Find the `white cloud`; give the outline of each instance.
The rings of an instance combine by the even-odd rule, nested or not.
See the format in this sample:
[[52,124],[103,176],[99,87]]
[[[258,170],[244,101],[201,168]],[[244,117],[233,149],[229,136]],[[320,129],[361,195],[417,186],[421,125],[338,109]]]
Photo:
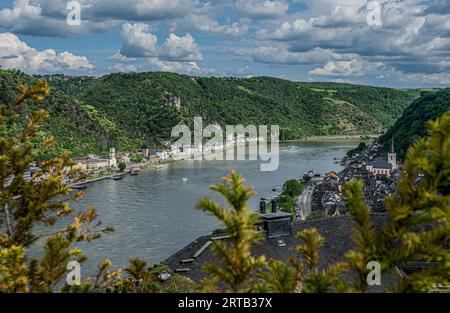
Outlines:
[[146,66],[147,64],[146,70],[172,72],[189,75],[212,76],[217,74],[217,70],[213,68],[202,68],[195,62],[186,62],[170,61],[166,61],[155,58],[151,58],[146,60]]
[[290,40],[295,39],[309,33],[312,29],[313,25],[312,24],[314,19],[307,20],[299,18],[294,20],[290,22],[284,22],[273,32],[271,27],[270,29],[264,28],[257,31],[257,38],[264,40]]
[[438,84],[444,86],[450,86],[450,73],[446,72],[447,73],[434,73],[428,74],[422,73],[410,74],[402,75],[400,78],[401,81],[412,83],[417,83],[421,84],[425,83],[430,84]]
[[286,64],[306,64],[324,62],[331,58],[335,55],[332,50],[316,48],[309,51],[303,52],[292,52],[288,51],[285,47],[277,46],[263,46],[255,49],[244,49],[236,50],[235,53],[242,55],[250,56],[254,61],[263,63]]
[[354,56],[346,60],[335,60],[327,62],[323,67],[320,67],[310,71],[309,74],[316,76],[333,77],[359,77],[364,75],[370,72],[372,73],[379,72],[383,71],[385,68],[384,64],[380,62],[371,63],[362,59],[358,56]]
[[162,52],[159,57],[167,60],[182,61],[199,61],[203,59],[202,55],[198,49],[198,47],[193,38],[188,32],[184,37],[180,37],[172,33],[166,40],[162,48]]
[[164,61],[157,59],[152,58],[147,60],[147,64],[151,70],[158,71],[173,72],[189,74],[194,74],[200,72],[200,68],[196,62],[182,62]]
[[326,15],[320,15],[317,19],[313,20],[313,25],[320,27],[345,27],[354,26],[359,24],[366,23],[366,16],[363,14],[361,14],[361,8],[356,6],[341,6],[339,5],[334,7],[330,13]]
[[113,56],[116,59],[121,62],[128,59],[139,58],[158,58],[170,61],[198,61],[203,59],[202,55],[193,37],[188,33],[183,36],[178,36],[172,32],[167,38],[161,47],[157,46],[158,39],[155,34],[150,33],[150,25],[140,23],[135,24],[126,23],[122,25],[122,30],[121,34],[122,38],[122,46],[119,53]]
[[139,69],[137,65],[133,64],[131,64],[117,63],[109,68],[111,71],[116,72],[138,72]]
[[253,18],[262,18],[260,19],[279,17],[285,14],[289,8],[287,1],[281,0],[237,0],[235,3],[235,10],[240,13]]
[[14,0],[11,8],[0,9],[0,26],[11,32],[36,36],[52,36],[65,37],[80,34],[106,32],[126,21],[135,22],[146,22],[177,18],[181,18],[187,14],[199,10],[205,5],[197,0],[116,0],[77,0],[81,5],[81,26],[69,26],[66,22],[68,0]]
[[353,60],[349,61],[332,61],[328,62],[325,66],[321,68],[317,68],[309,72],[310,74],[318,76],[335,77],[361,76],[365,74],[364,65],[358,60]]
[[94,67],[85,56],[78,56],[66,51],[59,53],[56,52],[52,49],[48,49],[41,51],[36,50],[20,40],[17,36],[11,33],[0,33],[0,65],[5,68],[10,68],[19,69],[29,73],[41,73],[64,72],[70,72],[92,70]]
[[[196,73],[197,74],[203,72],[195,61],[201,61],[203,57],[192,35],[188,33],[183,36],[178,36],[173,33],[169,35],[161,46],[157,45],[157,37],[150,33],[150,26],[146,24],[133,24],[127,23],[123,25],[122,34],[122,46],[119,52],[109,58],[118,63],[111,67],[110,70],[121,71],[136,71],[144,68],[157,71],[161,71],[176,72],[190,74]],[[143,67],[135,64],[139,59],[144,60],[147,66]]]
[[149,32],[151,27],[149,25],[140,23],[135,24],[126,23],[122,25],[122,30],[121,34],[122,38],[122,46],[120,52],[121,55],[128,57],[153,57],[157,55],[157,37]]
[[122,55],[119,50],[118,52],[114,54],[110,57],[109,56],[109,60],[125,63],[133,62],[137,60],[136,58],[130,58],[123,55]]
[[228,24],[221,25],[214,19],[207,15],[199,15],[193,14],[185,17],[172,23],[169,31],[174,32],[179,29],[188,31],[195,30],[209,33],[220,34],[228,36],[234,36],[236,37],[245,35],[249,30],[251,22],[248,18],[242,18],[237,21],[228,23]]
[[[180,17],[184,16],[188,12],[190,12],[201,6],[200,2],[196,0],[117,0],[113,1],[109,0],[96,0],[94,5],[87,10],[87,14],[93,18],[114,19],[118,20],[141,21],[161,20]],[[92,0],[82,0],[82,2],[88,4],[92,3]]]
[[[108,19],[98,20],[92,20],[88,19],[83,14],[81,26],[69,26],[66,21],[66,17],[69,11],[66,9],[67,1],[59,0],[42,0],[38,1],[22,0],[14,0],[12,8],[5,8],[0,10],[0,26],[8,31],[18,34],[37,36],[49,36],[68,37],[74,35],[89,33],[95,33],[108,31],[112,28],[118,26],[118,21]],[[82,6],[82,12],[85,13],[86,6]],[[82,0],[81,3],[88,3]]]

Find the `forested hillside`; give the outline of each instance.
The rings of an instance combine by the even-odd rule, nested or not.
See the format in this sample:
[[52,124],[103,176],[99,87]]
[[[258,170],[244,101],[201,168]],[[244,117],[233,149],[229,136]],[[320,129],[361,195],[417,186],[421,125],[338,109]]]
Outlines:
[[38,79],[46,79],[51,87],[51,96],[43,105],[53,117],[47,124],[44,131],[53,134],[59,142],[58,147],[70,150],[76,155],[91,153],[104,153],[110,145],[115,145],[120,150],[130,150],[145,142],[156,146],[169,139],[172,127],[181,122],[191,125],[194,115],[203,117],[204,123],[235,124],[249,125],[274,124],[281,125],[281,139],[300,139],[307,136],[347,134],[366,134],[381,133],[394,124],[403,111],[417,96],[417,92],[337,83],[299,83],[268,77],[258,77],[245,79],[192,77],[170,73],[116,73],[97,78],[93,77],[71,77],[60,75],[33,77],[14,71],[0,70],[0,101],[8,103],[17,92],[15,85],[20,82],[30,83]]
[[422,92],[422,96],[411,104],[404,112],[404,113],[392,127],[380,138],[380,142],[383,146],[383,152],[387,151],[392,137],[394,138],[395,148],[400,159],[403,159],[408,148],[411,144],[419,138],[424,138],[427,134],[426,122],[430,120],[434,120],[442,115],[450,109],[450,88],[434,92]]

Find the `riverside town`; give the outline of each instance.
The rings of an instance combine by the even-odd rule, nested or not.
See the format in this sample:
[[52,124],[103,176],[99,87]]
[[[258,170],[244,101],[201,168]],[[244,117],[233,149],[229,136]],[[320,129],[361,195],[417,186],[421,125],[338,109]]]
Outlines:
[[171,1],[149,0],[8,0],[0,2],[0,308],[9,305],[16,310],[27,303],[61,312],[71,307],[83,310],[95,304],[130,311],[134,306],[154,312],[278,311],[311,306],[316,310],[327,304],[344,309],[385,311],[394,304],[422,311],[450,303],[450,37],[450,0],[175,0]]

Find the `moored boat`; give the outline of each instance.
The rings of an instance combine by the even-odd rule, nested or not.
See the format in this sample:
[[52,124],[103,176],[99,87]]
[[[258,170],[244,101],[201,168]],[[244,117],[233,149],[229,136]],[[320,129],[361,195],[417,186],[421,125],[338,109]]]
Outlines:
[[83,190],[87,189],[87,185],[85,184],[72,184],[74,185],[69,185],[69,189],[70,188],[74,190]]

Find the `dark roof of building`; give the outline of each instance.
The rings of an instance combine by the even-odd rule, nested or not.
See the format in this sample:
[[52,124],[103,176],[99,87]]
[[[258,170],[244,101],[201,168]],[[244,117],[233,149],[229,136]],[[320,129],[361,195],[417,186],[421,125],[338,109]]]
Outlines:
[[373,162],[368,165],[372,165],[374,168],[385,169],[392,169],[392,164],[387,162],[384,158],[376,158]]
[[[291,236],[285,236],[281,237],[286,245],[281,247],[276,238],[266,238],[260,243],[254,246],[252,250],[254,257],[265,255],[267,259],[275,259],[287,262],[292,257],[299,257],[294,248],[300,244],[300,242],[296,235],[298,231],[314,227],[318,229],[319,233],[325,238],[325,242],[320,251],[320,255],[319,268],[323,269],[330,265],[345,259],[345,254],[352,246],[352,231],[354,224],[352,217],[348,215],[342,215],[307,221],[293,223],[293,230]],[[164,261],[172,270],[183,268],[189,268],[189,272],[181,273],[197,282],[208,275],[203,270],[203,266],[205,262],[218,264],[219,260],[212,253],[210,244],[193,262],[183,264],[182,260],[189,260],[213,238],[225,235],[217,231],[210,235],[200,237]],[[386,219],[386,214],[372,214],[375,225],[380,226]]]

